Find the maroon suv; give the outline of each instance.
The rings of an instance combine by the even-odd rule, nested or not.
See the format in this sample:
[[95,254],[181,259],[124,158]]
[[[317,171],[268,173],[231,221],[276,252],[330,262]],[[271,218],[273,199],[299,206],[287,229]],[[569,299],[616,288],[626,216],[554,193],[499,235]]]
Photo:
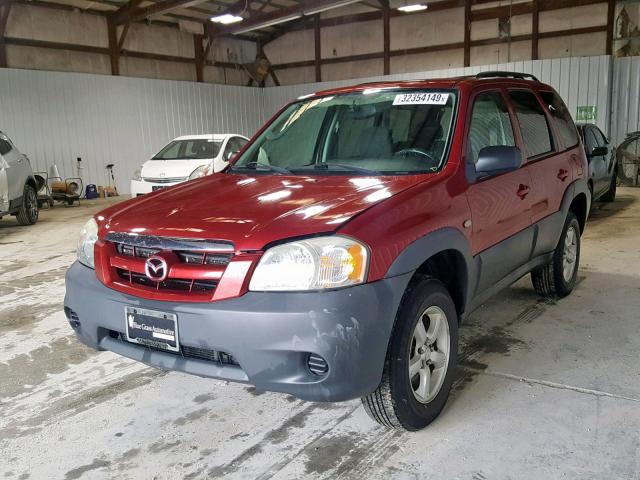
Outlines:
[[434,420],[446,402],[455,373],[460,321],[490,296],[530,272],[538,295],[562,297],[570,293],[576,283],[582,233],[591,201],[585,177],[587,163],[576,128],[562,100],[552,88],[525,74],[491,72],[454,79],[367,84],[306,95],[284,107],[251,141],[224,172],[114,205],[95,216],[82,229],[77,261],[66,274],[65,312],[80,341],[96,349],[109,350],[157,367],[256,385],[258,389],[285,392],[310,401],[341,401],[361,397],[367,412],[381,424],[416,431]]

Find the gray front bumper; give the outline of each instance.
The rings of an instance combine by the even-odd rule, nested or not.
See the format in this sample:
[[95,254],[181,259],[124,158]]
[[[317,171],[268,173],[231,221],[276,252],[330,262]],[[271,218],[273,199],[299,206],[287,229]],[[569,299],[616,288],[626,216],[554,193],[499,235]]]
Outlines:
[[[278,292],[268,293],[250,292],[238,298],[209,303],[178,303],[147,300],[123,294],[104,286],[96,277],[94,271],[76,262],[66,274],[66,293],[64,305],[77,314],[80,324],[75,330],[77,337],[90,347],[111,351],[162,369],[175,370],[197,375],[253,384],[259,389],[289,393],[302,399],[316,401],[345,401],[372,392],[380,382],[389,338],[397,310],[411,273],[351,288],[322,292],[288,293]],[[227,352],[236,359],[242,368],[151,349],[115,338],[114,332],[125,332],[125,306],[137,306],[177,314],[180,345]],[[308,370],[306,363],[309,352],[323,357],[329,365],[329,372],[323,377],[318,377]]]

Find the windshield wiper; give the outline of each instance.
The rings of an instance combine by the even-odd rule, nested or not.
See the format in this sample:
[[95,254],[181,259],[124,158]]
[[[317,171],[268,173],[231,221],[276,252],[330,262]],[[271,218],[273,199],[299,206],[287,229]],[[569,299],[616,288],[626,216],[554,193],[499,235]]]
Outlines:
[[232,166],[232,170],[241,169],[260,170],[262,169],[270,171],[283,175],[293,175],[291,171],[285,168],[276,166],[270,164],[262,163],[255,161],[251,161],[244,165],[238,166]]
[[[340,170],[351,172],[361,173],[365,175],[379,175],[382,173],[376,170],[371,170],[367,168],[357,167],[354,165],[349,165],[342,163],[313,163],[308,165],[304,165],[303,167],[310,167],[314,170],[318,170],[331,171],[334,167]],[[299,170],[308,170],[308,168],[302,168]]]

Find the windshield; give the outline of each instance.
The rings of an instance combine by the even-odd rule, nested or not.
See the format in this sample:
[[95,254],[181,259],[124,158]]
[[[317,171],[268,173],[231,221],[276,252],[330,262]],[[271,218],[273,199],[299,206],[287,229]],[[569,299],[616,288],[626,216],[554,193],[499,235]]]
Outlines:
[[326,174],[330,173],[349,174],[406,174],[438,171],[444,163],[450,140],[456,94],[450,91],[434,90],[392,90],[372,89],[348,94],[316,98],[292,104],[274,121],[233,165],[232,171],[253,169],[272,174]]
[[151,160],[167,160],[190,159],[210,159],[215,158],[220,150],[222,142],[208,139],[192,139],[188,140],[179,140],[173,141],[166,146],[157,154]]

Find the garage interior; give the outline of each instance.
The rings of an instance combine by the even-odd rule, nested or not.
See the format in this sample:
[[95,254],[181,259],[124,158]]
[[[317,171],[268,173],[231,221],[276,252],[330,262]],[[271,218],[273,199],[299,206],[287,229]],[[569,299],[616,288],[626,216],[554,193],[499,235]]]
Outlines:
[[[34,172],[81,182],[80,201],[43,204],[37,224],[25,227],[8,215],[0,221],[0,474],[5,478],[275,478],[467,479],[534,478],[640,479],[640,193],[639,188],[640,132],[640,0],[437,0],[421,2],[398,0],[129,0],[0,0],[0,128],[29,158]],[[251,138],[286,102],[320,90],[381,80],[406,80],[474,75],[484,71],[527,72],[557,89],[577,123],[594,123],[618,149],[618,189],[615,203],[594,202],[582,241],[582,258],[575,292],[562,300],[543,300],[534,293],[528,275],[477,309],[460,328],[459,364],[451,396],[442,415],[426,429],[415,433],[383,429],[369,420],[360,402],[313,403],[247,386],[154,369],[107,351],[98,353],[77,342],[63,312],[64,274],[75,260],[78,232],[91,216],[130,197],[130,180],[141,166],[171,140],[182,135],[233,133]],[[96,185],[103,198],[83,198],[88,184]],[[237,19],[228,25],[212,20],[224,15]]]

